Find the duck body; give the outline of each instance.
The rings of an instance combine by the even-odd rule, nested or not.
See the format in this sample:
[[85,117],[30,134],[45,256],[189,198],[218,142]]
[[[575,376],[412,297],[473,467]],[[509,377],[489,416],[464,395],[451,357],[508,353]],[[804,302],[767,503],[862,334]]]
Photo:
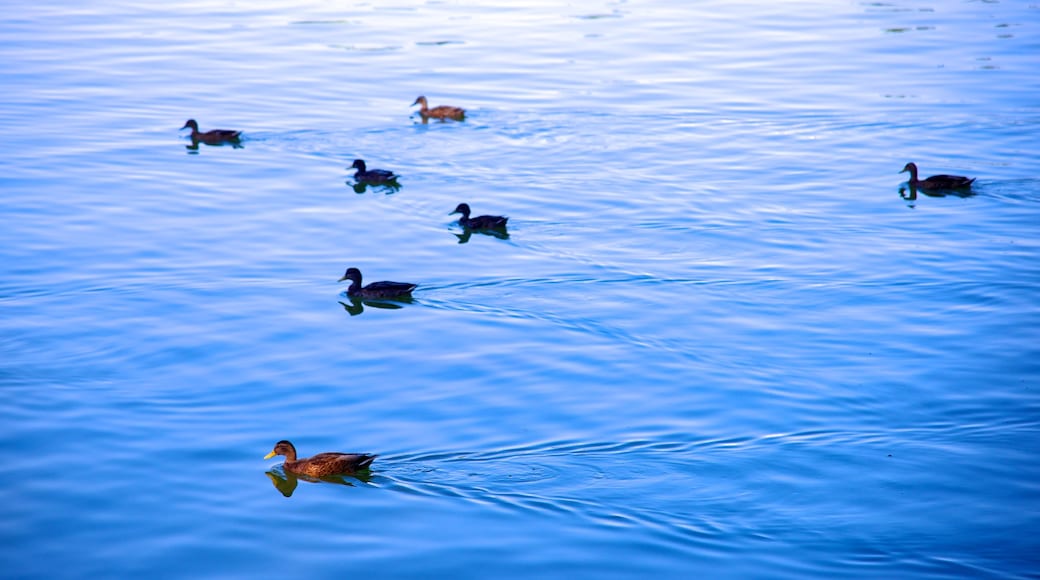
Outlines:
[[911,162],[906,164],[901,172],[910,172],[910,178],[907,183],[914,187],[924,190],[948,190],[969,188],[976,179],[960,176],[942,174],[931,176],[922,180],[918,178],[918,169],[915,163]]
[[450,215],[455,214],[460,214],[463,216],[458,219],[459,224],[466,228],[475,229],[501,229],[506,227],[508,219],[506,216],[497,216],[485,215],[470,217],[471,210],[467,203],[460,203]]
[[432,108],[428,108],[428,102],[426,96],[419,96],[412,105],[420,105],[419,113],[424,119],[429,118],[463,120],[465,116],[465,110],[458,107],[443,105]]
[[348,287],[347,296],[361,298],[391,298],[408,296],[417,286],[416,284],[385,281],[374,282],[362,287],[362,275],[359,269],[352,267],[347,269],[340,281],[349,280],[352,284]]
[[360,183],[377,184],[385,184],[395,182],[398,176],[391,171],[380,169],[367,169],[365,161],[359,159],[355,159],[351,167],[357,170],[354,176],[355,180]]
[[285,455],[284,468],[290,472],[315,477],[349,474],[368,469],[370,465],[375,459],[377,455],[340,453],[332,452],[320,453],[308,458],[297,459],[297,452],[292,443],[286,440],[282,440],[277,443],[274,448],[264,459],[270,459],[277,455]]
[[204,132],[199,131],[198,123],[193,119],[189,119],[181,129],[191,128],[191,139],[196,142],[201,142],[211,145],[215,145],[223,143],[233,143],[239,141],[241,137],[241,131],[233,130],[216,129]]

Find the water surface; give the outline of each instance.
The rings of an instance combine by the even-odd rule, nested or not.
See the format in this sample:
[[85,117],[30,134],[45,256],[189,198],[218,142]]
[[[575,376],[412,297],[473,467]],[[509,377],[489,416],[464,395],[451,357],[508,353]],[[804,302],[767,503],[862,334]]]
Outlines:
[[[578,2],[328,3],[20,4],[0,18],[0,171],[4,202],[0,207],[0,441],[8,452],[0,522],[0,563],[10,577],[365,575],[376,577],[1035,577],[1037,567],[1040,334],[1040,205],[1038,7],[1024,2]],[[380,453],[371,474],[328,482],[294,481],[263,454],[285,437],[306,454],[336,450]],[[350,301],[336,281],[348,265],[361,268],[367,279],[418,282],[413,300],[394,309]],[[909,160],[924,172],[977,176],[971,192],[911,195],[898,171]],[[508,238],[463,232],[447,213],[464,200],[478,213],[510,215]],[[204,128],[243,129],[242,147],[197,147],[178,129],[190,117]],[[355,188],[349,164],[357,157],[400,174],[400,189]],[[467,121],[421,123],[408,106],[418,96],[468,108]]]

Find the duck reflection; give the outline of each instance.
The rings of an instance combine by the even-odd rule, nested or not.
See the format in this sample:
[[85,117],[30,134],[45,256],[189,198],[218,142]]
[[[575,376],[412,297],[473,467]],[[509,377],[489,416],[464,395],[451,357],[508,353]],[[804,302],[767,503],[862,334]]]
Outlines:
[[475,229],[464,227],[462,233],[454,233],[458,240],[458,244],[463,244],[468,243],[473,233],[477,233],[483,235],[492,237],[503,240],[508,240],[510,237],[507,230],[504,226],[498,229]]
[[918,198],[918,192],[922,193],[928,197],[937,198],[951,197],[966,198],[976,196],[975,192],[969,189],[943,189],[937,190],[933,189],[919,188],[909,182],[908,184],[899,188],[899,193],[902,199],[909,202],[915,202]]
[[348,181],[344,182],[355,191],[356,194],[365,194],[368,188],[372,188],[375,193],[383,193],[389,195],[397,192],[401,189],[401,185],[395,181],[382,184],[373,184],[363,181]]
[[355,487],[360,483],[364,484],[371,482],[373,476],[368,472],[359,472],[353,475],[344,475],[320,477],[314,477],[285,471],[280,466],[269,470],[265,473],[275,488],[285,497],[291,497],[295,491],[300,479],[313,483],[327,483]]
[[404,296],[392,299],[380,299],[362,298],[355,296],[346,296],[348,302],[338,301],[351,316],[356,316],[362,314],[365,306],[382,309],[401,309],[404,304],[411,304],[415,302],[411,296]]
[[191,138],[191,144],[185,146],[185,147],[189,154],[198,154],[200,148],[199,144],[205,144],[209,146],[222,146],[226,144],[231,146],[232,148],[237,149],[244,148],[244,145],[239,140],[219,142],[214,143],[194,138]]

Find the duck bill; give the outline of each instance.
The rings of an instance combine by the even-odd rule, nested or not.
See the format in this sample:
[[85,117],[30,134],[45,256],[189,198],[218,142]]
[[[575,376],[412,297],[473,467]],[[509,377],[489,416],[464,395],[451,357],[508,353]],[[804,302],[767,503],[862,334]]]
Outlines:
[[345,276],[337,280],[337,282],[341,282],[349,279]]
[[276,452],[274,451],[271,452],[264,456],[264,459],[267,460],[272,458],[276,456]]

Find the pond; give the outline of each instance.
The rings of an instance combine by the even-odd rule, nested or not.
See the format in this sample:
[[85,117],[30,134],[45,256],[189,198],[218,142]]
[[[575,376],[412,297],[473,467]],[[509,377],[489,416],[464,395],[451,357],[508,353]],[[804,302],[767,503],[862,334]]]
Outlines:
[[[155,4],[134,1],[60,2],[20,3],[0,16],[0,184],[0,426],[7,470],[0,513],[0,563],[9,578],[158,577],[634,578],[1035,577],[1040,519],[1040,154],[1040,6],[1024,2],[590,1],[191,2]],[[327,451],[377,453],[369,471],[323,479],[299,477],[265,455],[286,438],[305,456]],[[373,281],[417,283],[409,299],[353,299],[340,279],[349,266]],[[912,160],[923,173],[973,176],[971,188],[936,191],[910,187],[900,169]],[[505,229],[466,230],[450,212],[460,203],[509,219]],[[236,142],[192,142],[186,122],[242,132]],[[423,120],[413,101],[465,108],[464,120]],[[392,185],[357,183],[353,160],[398,174]]]

